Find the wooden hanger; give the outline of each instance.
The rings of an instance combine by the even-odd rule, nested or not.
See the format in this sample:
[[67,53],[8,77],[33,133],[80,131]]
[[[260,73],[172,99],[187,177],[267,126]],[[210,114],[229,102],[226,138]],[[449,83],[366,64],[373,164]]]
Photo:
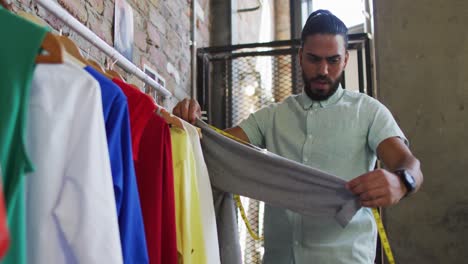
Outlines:
[[113,76],[105,72],[101,65],[96,61],[92,59],[87,59],[87,64],[109,79],[113,79]]
[[58,39],[65,49],[68,54],[69,54],[82,63],[86,65],[88,64],[87,62],[82,56],[78,48],[74,42],[69,38],[65,36],[57,36]]
[[110,76],[106,74],[102,68],[96,61],[89,59],[88,60],[83,57],[77,45],[69,38],[65,36],[57,36],[57,37],[63,45],[68,54],[72,56],[81,63],[83,64],[82,66],[90,65],[88,66],[90,66],[102,74],[109,78],[111,78]]
[[155,112],[163,118],[168,125],[174,126],[182,130],[185,130],[181,120],[177,117],[171,114],[166,110],[162,107],[158,106]]
[[106,74],[107,74],[122,81],[124,81],[124,79],[120,73],[114,70],[110,69],[108,69],[107,71],[106,69]]
[[64,48],[56,37],[56,36],[49,32],[48,32],[45,37],[42,43],[41,48],[42,50],[47,52],[47,54],[39,54],[36,58],[36,63],[63,63],[64,59]]
[[100,64],[96,61],[92,59],[87,59],[87,64],[89,65],[98,71],[102,73],[104,73],[104,70]]
[[104,71],[101,65],[96,61],[92,59],[87,59],[87,64],[102,74],[104,74]]
[[114,62],[110,63],[108,61],[107,70],[106,68],[106,73],[114,78],[118,79],[122,81],[124,81],[124,79],[120,73],[114,70],[113,71],[113,67],[117,61],[116,59]]

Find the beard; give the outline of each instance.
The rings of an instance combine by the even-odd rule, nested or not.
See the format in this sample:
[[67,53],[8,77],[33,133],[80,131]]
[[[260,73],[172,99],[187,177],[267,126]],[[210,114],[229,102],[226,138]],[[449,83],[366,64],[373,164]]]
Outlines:
[[[337,90],[343,77],[343,71],[339,76],[335,81],[334,81],[326,76],[320,75],[314,78],[310,78],[308,79],[304,72],[305,71],[302,71],[302,75],[304,84],[304,89],[306,93],[309,98],[315,101],[322,101],[326,100],[334,94]],[[324,81],[328,84],[330,88],[327,90],[321,90],[313,89],[312,86],[314,81]]]

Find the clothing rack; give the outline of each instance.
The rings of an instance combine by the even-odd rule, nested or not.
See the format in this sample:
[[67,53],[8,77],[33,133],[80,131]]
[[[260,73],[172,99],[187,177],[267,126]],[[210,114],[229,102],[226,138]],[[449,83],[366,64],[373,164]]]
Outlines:
[[170,98],[173,94],[160,84],[151,78],[141,70],[134,64],[127,59],[116,50],[109,45],[71,15],[58,4],[51,0],[37,0],[35,1],[67,25],[95,46],[102,51],[120,66],[127,71],[141,79],[146,84],[154,88],[166,98]]

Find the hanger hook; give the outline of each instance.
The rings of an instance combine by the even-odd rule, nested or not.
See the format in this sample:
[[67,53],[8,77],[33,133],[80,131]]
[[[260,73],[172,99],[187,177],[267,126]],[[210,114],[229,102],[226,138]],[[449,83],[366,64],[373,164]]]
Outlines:
[[87,48],[86,59],[87,61],[89,59],[90,55],[90,48]]
[[158,94],[156,89],[153,89],[152,92],[152,96],[155,102],[158,102]]
[[112,70],[114,66],[118,61],[118,59],[114,59],[116,60],[112,63],[111,62],[110,69],[111,70]]

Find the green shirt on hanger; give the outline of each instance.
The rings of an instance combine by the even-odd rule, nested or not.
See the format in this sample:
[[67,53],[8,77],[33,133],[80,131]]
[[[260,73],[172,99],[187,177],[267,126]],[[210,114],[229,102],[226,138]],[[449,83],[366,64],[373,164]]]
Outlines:
[[0,34],[2,38],[0,45],[0,164],[3,174],[3,190],[7,207],[8,225],[10,232],[10,244],[7,255],[1,263],[27,264],[26,242],[24,174],[32,171],[33,167],[26,153],[25,138],[27,115],[31,82],[35,66],[35,59],[39,51],[47,30],[21,18],[0,7]]

